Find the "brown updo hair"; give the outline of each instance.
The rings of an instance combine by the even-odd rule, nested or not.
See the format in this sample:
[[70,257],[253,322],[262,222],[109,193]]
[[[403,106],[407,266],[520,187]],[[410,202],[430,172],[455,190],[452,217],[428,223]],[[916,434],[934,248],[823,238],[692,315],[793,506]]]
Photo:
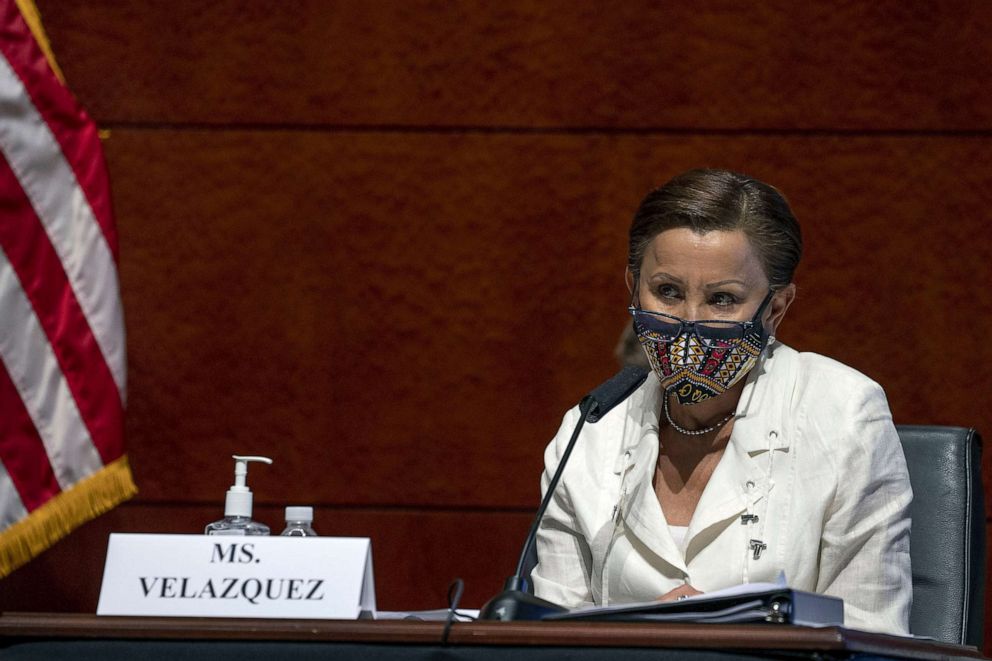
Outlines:
[[700,234],[715,230],[744,232],[757,252],[767,278],[774,289],[791,283],[802,253],[802,240],[800,227],[783,195],[776,188],[743,174],[719,169],[694,169],[679,175],[646,196],[635,213],[629,232],[628,266],[633,276],[638,277],[646,248],[655,237],[665,230],[686,227]]

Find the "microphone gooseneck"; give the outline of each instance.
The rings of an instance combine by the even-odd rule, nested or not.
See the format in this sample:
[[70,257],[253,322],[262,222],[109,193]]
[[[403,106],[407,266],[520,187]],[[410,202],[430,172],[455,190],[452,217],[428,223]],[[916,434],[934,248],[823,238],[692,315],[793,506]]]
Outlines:
[[597,423],[613,408],[632,394],[647,378],[648,372],[645,368],[628,366],[589,393],[579,404],[579,419],[563,452],[555,472],[549,483],[526,538],[514,575],[507,579],[502,592],[491,599],[480,612],[480,619],[490,619],[507,621],[539,619],[547,613],[560,612],[566,609],[526,592],[524,576],[527,571],[528,558],[532,554],[538,530],[585,422]]
[[536,541],[536,536],[545,512],[550,503],[552,495],[563,473],[563,469],[567,462],[583,427],[596,403],[592,396],[586,396],[580,403],[579,407],[580,419],[575,427],[562,455],[557,469],[548,485],[545,496],[542,500],[533,520],[518,561],[514,577],[522,580],[527,560]]

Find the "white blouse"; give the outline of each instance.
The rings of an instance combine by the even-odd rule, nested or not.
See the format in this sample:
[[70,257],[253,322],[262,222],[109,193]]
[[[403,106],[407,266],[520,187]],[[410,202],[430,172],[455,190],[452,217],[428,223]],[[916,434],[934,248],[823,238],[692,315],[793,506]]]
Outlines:
[[681,526],[669,525],[668,528],[673,540],[684,556],[686,548],[686,541],[688,530],[688,526]]

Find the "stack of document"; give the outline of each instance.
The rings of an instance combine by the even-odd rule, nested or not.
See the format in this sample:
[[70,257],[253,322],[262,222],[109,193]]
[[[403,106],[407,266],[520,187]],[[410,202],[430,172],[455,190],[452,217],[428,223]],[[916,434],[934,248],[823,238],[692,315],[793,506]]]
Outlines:
[[819,627],[844,625],[843,600],[835,597],[796,590],[780,583],[751,583],[673,601],[661,602],[657,601],[609,606],[590,607],[546,615],[545,620],[626,621],[733,623],[767,622]]

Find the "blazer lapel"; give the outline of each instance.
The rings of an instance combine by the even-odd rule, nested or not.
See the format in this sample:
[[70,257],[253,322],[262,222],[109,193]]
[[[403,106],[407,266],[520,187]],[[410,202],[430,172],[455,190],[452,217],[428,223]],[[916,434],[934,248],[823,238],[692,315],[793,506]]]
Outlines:
[[720,530],[736,521],[747,509],[749,491],[752,504],[756,504],[766,497],[771,487],[770,482],[748,453],[733,437],[705,487],[690,522],[687,534],[686,560],[690,561],[701,546],[693,541],[698,537],[709,540],[718,535]]
[[672,537],[665,517],[653,487],[652,479],[658,456],[658,439],[657,432],[643,436],[642,442],[634,456],[635,463],[627,477],[630,486],[621,508],[624,523],[630,533],[637,537],[646,547],[660,559],[687,574],[685,561],[680,549]]
[[631,427],[625,439],[625,451],[615,467],[616,472],[621,473],[621,491],[617,514],[629,532],[662,561],[686,573],[685,562],[680,549],[671,536],[668,525],[653,488],[653,478],[659,452],[658,421],[658,403],[660,399],[660,386],[653,372],[649,377],[647,385],[639,394],[642,398],[639,407],[642,416]]
[[770,369],[774,353],[769,351],[749,374],[738,404],[732,435],[727,447],[704,490],[690,523],[687,538],[686,562],[703,547],[693,540],[699,535],[704,542],[711,540],[724,528],[746,512],[750,493],[751,506],[755,506],[766,498],[774,485],[767,472],[768,451],[789,450],[788,436],[782,433],[778,412],[781,406],[769,385],[770,379],[760,377]]

